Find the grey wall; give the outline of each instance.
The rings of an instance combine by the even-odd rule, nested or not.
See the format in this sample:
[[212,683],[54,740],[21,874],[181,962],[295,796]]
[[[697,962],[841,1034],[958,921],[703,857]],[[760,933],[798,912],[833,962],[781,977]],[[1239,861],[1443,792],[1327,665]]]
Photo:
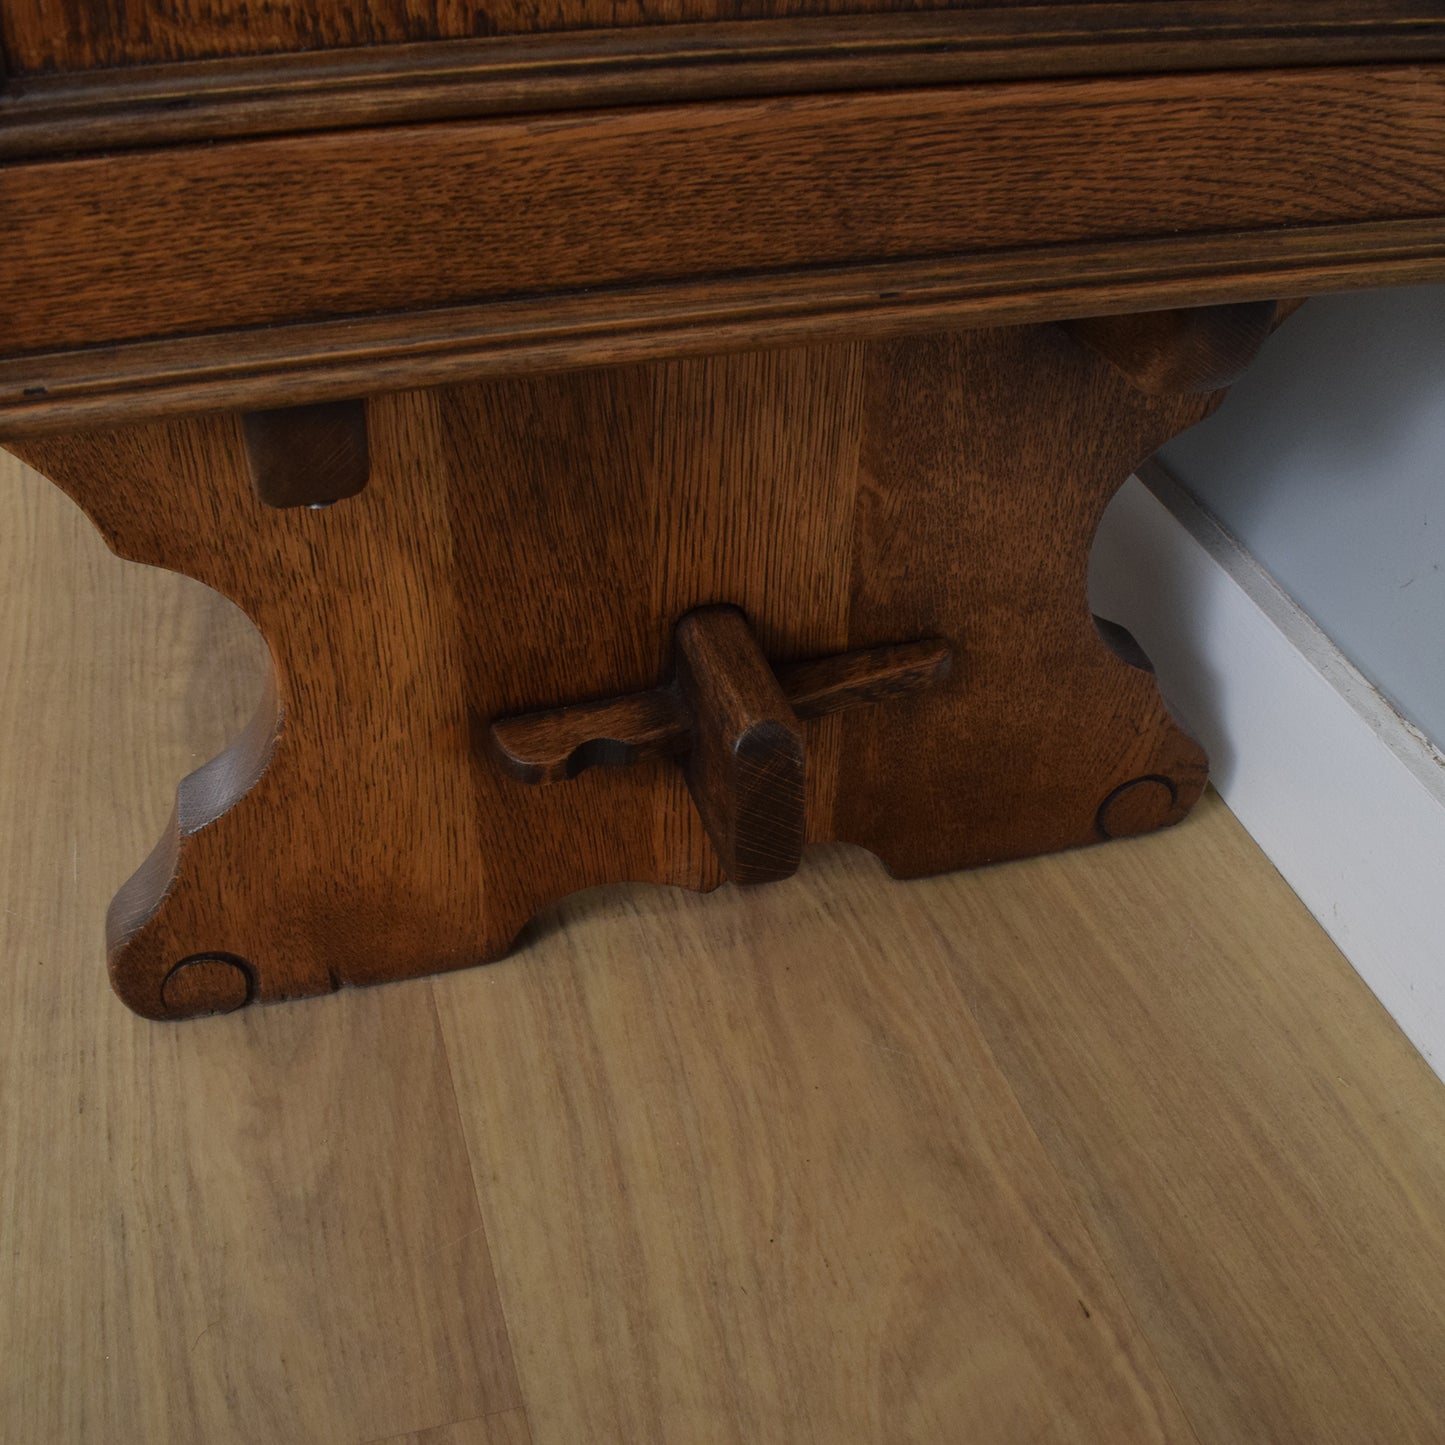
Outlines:
[[1373,291],[1311,300],[1277,332],[1213,418],[1169,444],[1160,455],[1168,468],[1208,507],[1398,709],[1439,745],[1445,745],[1445,287]]

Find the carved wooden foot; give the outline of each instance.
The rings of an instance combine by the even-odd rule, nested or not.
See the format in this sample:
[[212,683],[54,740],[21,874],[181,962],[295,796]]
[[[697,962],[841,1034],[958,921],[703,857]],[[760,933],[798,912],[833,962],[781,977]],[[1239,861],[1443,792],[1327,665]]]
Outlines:
[[[32,440],[15,448],[84,507],[119,555],[188,573],[237,601],[268,640],[275,684],[245,736],[181,786],[174,827],[110,912],[111,971],[118,993],[141,1014],[172,1018],[496,959],[538,909],[570,891],[613,880],[651,880],[695,888],[791,871],[802,839],[858,842],[902,877],[1005,860],[1176,823],[1203,789],[1206,759],[1174,722],[1125,639],[1097,627],[1085,600],[1089,544],[1108,498],[1141,459],[1213,408],[1220,394],[1176,394],[1179,386],[1218,385],[1262,338],[1272,313],[1226,308],[1185,318],[983,330],[490,382],[244,418],[219,415]],[[845,691],[900,642],[911,681],[874,706],[828,707],[889,691],[884,680]],[[614,749],[585,746],[619,731],[615,710],[599,730],[555,710],[600,699],[626,716]],[[528,768],[567,776],[559,786],[528,786]]]

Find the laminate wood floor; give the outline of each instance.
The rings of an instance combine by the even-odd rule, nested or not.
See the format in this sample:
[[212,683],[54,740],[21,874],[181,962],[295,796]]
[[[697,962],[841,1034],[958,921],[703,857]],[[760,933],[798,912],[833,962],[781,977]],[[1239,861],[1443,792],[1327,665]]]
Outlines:
[[648,887],[595,890],[539,920],[512,960],[462,974],[175,1026],[141,1022],[110,997],[100,952],[107,898],[162,832],[178,777],[219,750],[255,700],[263,653],[243,618],[196,584],[115,561],[59,492],[0,457],[0,944],[10,990],[0,1027],[0,1441],[487,1445],[923,1442],[1128,1444],[1150,1441],[1398,1445],[1445,1440],[1445,1092],[1217,798],[1171,834],[983,872],[897,885],[864,853],[818,850],[795,881],[704,898]]

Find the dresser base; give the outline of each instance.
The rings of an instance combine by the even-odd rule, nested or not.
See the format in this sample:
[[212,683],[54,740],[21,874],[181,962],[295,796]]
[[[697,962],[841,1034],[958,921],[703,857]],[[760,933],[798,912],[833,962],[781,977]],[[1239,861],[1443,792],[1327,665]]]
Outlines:
[[182,782],[171,830],[114,902],[108,922],[112,979],[123,1001],[146,1017],[174,1018],[434,972],[500,958],[536,912],[576,889],[625,880],[714,888],[723,870],[681,756],[613,757],[545,787],[520,779],[494,742],[498,719],[660,689],[676,674],[678,619],[719,605],[742,611],[765,670],[931,638],[950,663],[926,685],[795,722],[802,752],[802,838],[859,843],[901,878],[993,863],[1167,826],[1183,818],[1205,786],[1206,758],[1170,716],[1133,641],[1089,614],[1089,545],[1108,499],[1139,462],[1217,405],[1221,386],[1261,341],[1273,312],[1226,307],[1196,316],[976,330],[483,382],[256,417],[216,415],[26,440],[14,448],[84,508],[120,556],[192,575],[240,604],[269,643],[274,676],[253,723],[224,754]]

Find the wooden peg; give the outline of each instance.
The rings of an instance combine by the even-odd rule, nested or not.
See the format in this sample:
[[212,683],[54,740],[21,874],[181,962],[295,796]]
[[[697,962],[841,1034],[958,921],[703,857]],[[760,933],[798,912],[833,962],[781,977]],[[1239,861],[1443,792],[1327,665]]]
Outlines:
[[796,869],[802,845],[804,756],[799,722],[850,707],[913,693],[946,678],[952,662],[949,647],[936,638],[785,664],[775,671],[766,662],[744,615],[734,607],[709,607],[687,614],[677,626],[677,672],[671,684],[644,692],[500,719],[491,726],[492,745],[505,770],[516,780],[532,784],[556,783],[597,765],[624,766],[662,757],[683,758],[690,790],[729,877],[736,882],[760,882],[788,876]]
[[889,645],[784,664],[775,668],[779,683],[798,717],[809,720],[859,705],[880,702],[918,692],[948,677],[953,660],[949,645],[935,638],[915,642]]
[[244,413],[242,423],[247,462],[255,492],[261,501],[274,508],[321,507],[361,492],[369,479],[369,457],[365,403],[359,399]]
[[[593,766],[626,766],[686,753],[693,722],[674,684],[652,690],[502,718],[492,723],[491,736],[495,753],[510,776],[525,784],[550,784],[568,779]],[[952,658],[947,643],[929,639],[780,665],[775,670],[778,683],[798,718],[807,721],[851,707],[915,693],[947,677]]]
[[677,626],[677,680],[680,697],[693,722],[685,769],[690,791],[728,877],[736,883],[758,883],[791,877],[800,862],[804,831],[804,747],[799,722],[741,611],[728,607],[712,607],[687,614]]
[[691,720],[674,684],[657,689],[497,719],[491,726],[492,748],[508,775],[519,782],[536,785],[562,782],[596,766],[622,767],[684,754],[690,741]]
[[1063,323],[1065,331],[1121,371],[1140,391],[1153,396],[1208,392],[1230,385],[1246,369],[1276,325],[1278,302],[1264,301],[1097,317]]

